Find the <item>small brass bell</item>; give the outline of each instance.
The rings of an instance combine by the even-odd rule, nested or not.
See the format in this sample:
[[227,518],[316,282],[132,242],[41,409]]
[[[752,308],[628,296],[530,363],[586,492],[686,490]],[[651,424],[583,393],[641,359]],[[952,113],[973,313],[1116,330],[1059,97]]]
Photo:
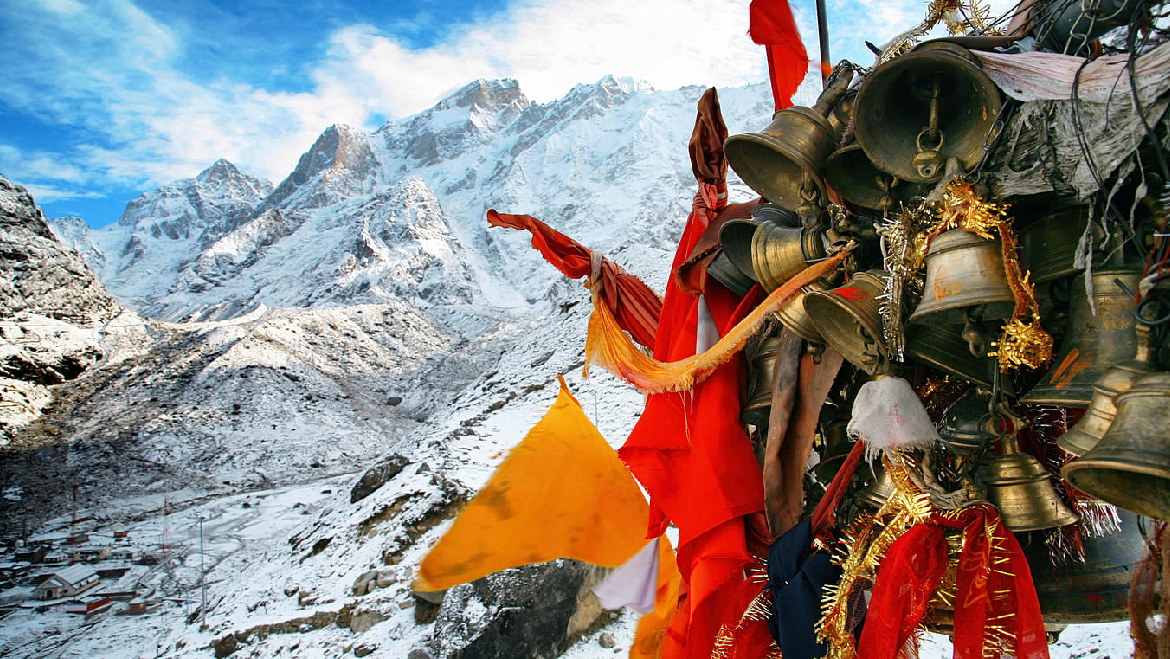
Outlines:
[[748,399],[741,411],[740,418],[742,422],[761,428],[768,426],[772,395],[773,373],[780,341],[779,332],[761,342],[754,354],[749,357],[751,366],[749,370],[750,378],[748,389]]
[[853,144],[830,155],[825,165],[825,177],[829,185],[849,202],[859,206],[884,212],[894,212],[903,203],[916,196],[923,194],[926,189],[923,185],[905,182],[876,168],[858,144]]
[[1118,395],[1116,417],[1097,445],[1080,458],[1066,463],[1062,471],[1063,476],[1075,487],[1090,495],[1131,511],[1164,520],[1170,519],[1170,425],[1165,417],[1170,405],[1170,372],[1157,372],[1139,379],[1129,391]]
[[1010,317],[1015,305],[1015,298],[1007,280],[999,237],[989,240],[962,229],[954,229],[943,233],[932,240],[926,257],[926,275],[922,299],[909,319],[911,323],[926,324],[960,324],[969,319],[993,320]]
[[889,365],[882,329],[878,298],[884,291],[886,273],[880,269],[856,273],[851,283],[828,291],[810,291],[803,300],[805,308],[826,344],[838,351],[848,361],[871,376],[888,372]]
[[868,76],[858,92],[854,113],[854,129],[857,141],[876,167],[906,181],[923,183],[937,180],[944,172],[944,163],[955,157],[969,171],[982,159],[987,138],[997,120],[1001,105],[999,89],[982,70],[978,58],[962,47],[946,42],[926,42],[911,51],[881,65]]
[[720,229],[719,236],[722,250],[708,266],[708,274],[732,291],[741,296],[745,295],[755,283],[754,272],[751,266],[751,238],[758,226],[754,220],[737,219],[726,222]]
[[1098,381],[1108,368],[1133,356],[1136,348],[1135,317],[1136,303],[1130,291],[1137,291],[1141,275],[1140,270],[1126,268],[1096,271],[1092,273],[1094,316],[1085,290],[1083,274],[1073,279],[1069,309],[1068,331],[1060,342],[1060,354],[1053,360],[1051,369],[1020,401],[1030,404],[1048,404],[1066,407],[1087,407],[1093,395],[1092,384]]
[[1022,532],[1063,526],[1077,522],[1080,517],[1064,503],[1056,492],[1049,473],[1035,457],[1020,451],[1013,431],[1001,437],[1002,454],[993,459],[988,466],[985,480],[989,500],[998,508],[1005,527],[1014,532]]
[[813,468],[814,473],[821,482],[830,483],[852,450],[853,442],[848,436],[846,429],[848,424],[848,420],[835,420],[821,425],[821,435],[823,444],[820,450],[821,459]]
[[822,279],[818,279],[803,287],[780,307],[775,313],[776,318],[786,327],[811,343],[823,345],[826,341],[820,333],[804,305],[805,296],[811,291],[827,291],[832,287]]
[[720,252],[707,267],[707,274],[736,294],[741,297],[747,294],[755,282],[735,266],[727,256],[726,253]]
[[1024,554],[1028,561],[1045,623],[1058,625],[1115,622],[1129,619],[1129,587],[1134,571],[1145,554],[1145,542],[1141,530],[1142,519],[1133,513],[1121,512],[1121,529],[1114,533],[1097,537],[1081,534],[1085,561],[1053,567],[1048,548],[1038,537],[1031,537],[1032,542],[1022,544]]
[[971,389],[955,402],[946,412],[938,427],[938,433],[940,438],[952,452],[958,455],[971,455],[981,449],[994,434],[988,432],[989,410],[992,394],[990,389],[983,387],[976,387]]
[[826,90],[813,108],[792,107],[776,112],[770,125],[762,131],[731,136],[725,141],[724,148],[728,163],[746,184],[769,201],[793,212],[811,201],[824,204],[825,188],[821,175],[825,160],[840,138],[840,131],[825,118],[846,92],[851,76],[842,75],[834,86]]
[[781,286],[790,278],[805,269],[809,262],[824,258],[827,254],[827,246],[824,233],[818,229],[784,227],[768,222],[760,224],[753,234],[751,245],[751,258],[755,278],[769,292]]
[[1135,329],[1137,346],[1134,358],[1126,362],[1112,366],[1092,385],[1093,394],[1085,414],[1079,422],[1057,439],[1057,444],[1063,449],[1075,455],[1084,455],[1096,445],[1108,430],[1117,413],[1116,400],[1118,395],[1130,390],[1137,381],[1153,371],[1150,348],[1150,331],[1147,325],[1137,324]]

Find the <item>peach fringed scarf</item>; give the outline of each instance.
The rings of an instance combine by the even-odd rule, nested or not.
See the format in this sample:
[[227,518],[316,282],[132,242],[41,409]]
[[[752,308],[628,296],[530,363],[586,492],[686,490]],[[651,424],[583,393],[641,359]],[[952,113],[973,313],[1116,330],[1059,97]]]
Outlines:
[[643,392],[652,393],[687,391],[733,357],[760,328],[769,314],[775,312],[804,286],[832,272],[847,256],[845,251],[814,264],[794,276],[773,292],[713,346],[704,352],[673,362],[662,362],[645,353],[621,329],[613,315],[605,304],[599,304],[600,286],[595,282],[591,283],[594,300],[594,310],[589,320],[586,347],[586,375],[589,365],[596,364],[622,378]]

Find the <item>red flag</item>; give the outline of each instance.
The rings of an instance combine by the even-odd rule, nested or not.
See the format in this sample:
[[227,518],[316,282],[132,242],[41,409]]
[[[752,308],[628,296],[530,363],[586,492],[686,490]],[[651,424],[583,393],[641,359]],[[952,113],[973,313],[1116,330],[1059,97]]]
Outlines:
[[792,106],[791,98],[804,78],[809,68],[808,55],[802,42],[792,13],[787,0],[752,0],[750,7],[750,21],[749,34],[753,42],[766,47],[773,94],[777,111]]

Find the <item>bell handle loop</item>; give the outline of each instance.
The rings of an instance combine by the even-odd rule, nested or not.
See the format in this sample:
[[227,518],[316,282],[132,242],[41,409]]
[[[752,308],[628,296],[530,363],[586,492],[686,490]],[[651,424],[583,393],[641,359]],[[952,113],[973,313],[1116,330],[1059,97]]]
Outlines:
[[[933,131],[930,127],[926,127],[921,130],[916,139],[916,144],[920,152],[929,151],[939,151],[943,146],[945,139],[945,135],[943,131],[935,129]],[[938,141],[936,145],[928,148],[924,145],[923,140],[924,136],[937,136]]]

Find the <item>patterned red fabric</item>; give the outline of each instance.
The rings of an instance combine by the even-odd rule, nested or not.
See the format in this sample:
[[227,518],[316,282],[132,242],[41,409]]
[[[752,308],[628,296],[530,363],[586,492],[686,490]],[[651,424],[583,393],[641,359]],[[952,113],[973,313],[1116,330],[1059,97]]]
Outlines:
[[787,0],[752,0],[750,7],[750,22],[749,33],[753,41],[766,47],[770,76],[777,111],[792,106],[791,98],[808,72],[809,66],[808,55],[802,42],[792,13]]
[[928,601],[943,578],[947,562],[946,530],[962,530],[964,535],[963,549],[959,559],[955,603],[954,657],[961,659],[977,659],[985,656],[984,642],[999,655],[1030,659],[1048,659],[1048,647],[1039,605],[1028,564],[1014,535],[1003,526],[998,513],[992,506],[984,504],[970,507],[951,515],[936,513],[925,523],[913,527],[892,544],[882,561],[856,654],[867,659],[894,659],[925,614]]
[[[628,331],[635,341],[648,348],[652,346],[657,329],[662,302],[650,288],[639,279],[608,259],[601,257],[600,272],[603,281],[602,298],[623,330]],[[532,234],[532,244],[547,261],[567,276],[574,279],[591,276],[592,252],[573,239],[553,229],[543,222],[529,215],[516,215],[500,213],[493,209],[488,211],[487,218],[491,226],[527,230]]]

